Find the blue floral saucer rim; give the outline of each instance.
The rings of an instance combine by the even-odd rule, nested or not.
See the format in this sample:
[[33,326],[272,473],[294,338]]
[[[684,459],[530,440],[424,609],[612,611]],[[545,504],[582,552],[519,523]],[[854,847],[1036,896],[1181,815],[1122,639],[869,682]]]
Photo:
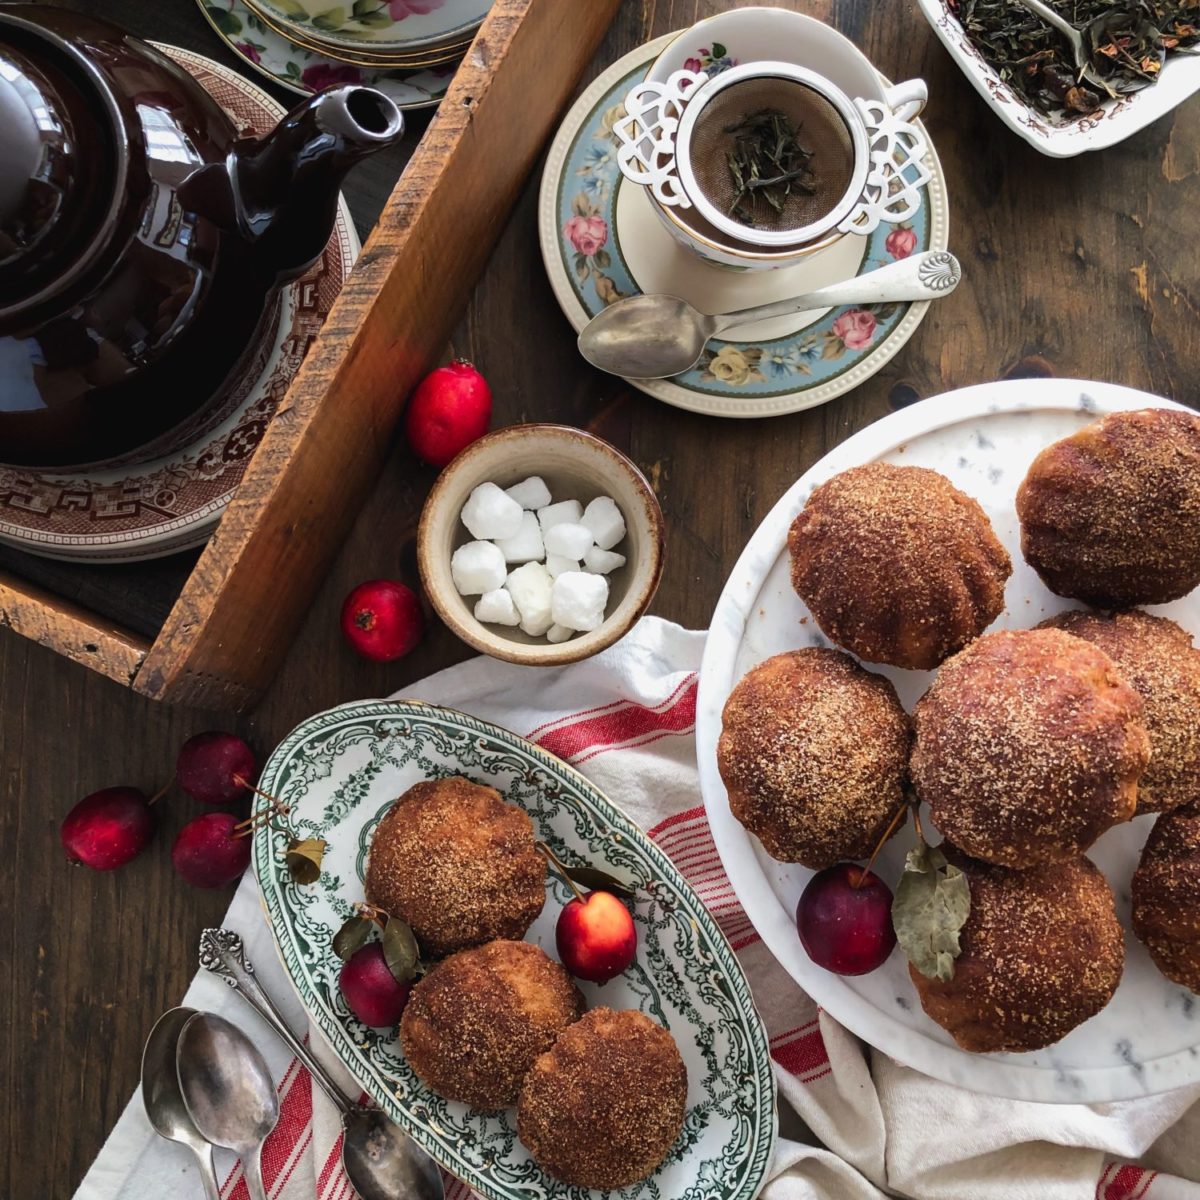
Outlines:
[[[711,415],[750,418],[785,414],[824,404],[874,376],[910,339],[930,306],[926,301],[873,312],[851,307],[837,309],[783,337],[755,342],[713,340],[697,368],[671,379],[627,381],[644,392],[674,406]],[[607,303],[639,289],[624,259],[614,216],[619,188],[614,149],[607,137],[624,93],[679,34],[674,32],[648,43],[615,62],[588,87],[565,116],[549,152],[539,195],[539,233],[543,258],[555,295],[567,318],[578,332]],[[859,269],[861,273],[918,250],[948,248],[949,212],[944,174],[931,142],[929,156],[933,177],[913,228],[900,234],[885,226],[870,238]],[[727,273],[714,266],[715,280]]]

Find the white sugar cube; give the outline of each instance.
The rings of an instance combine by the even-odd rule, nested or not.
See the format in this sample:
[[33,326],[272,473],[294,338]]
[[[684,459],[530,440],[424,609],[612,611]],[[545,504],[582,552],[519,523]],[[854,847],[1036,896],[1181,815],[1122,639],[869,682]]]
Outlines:
[[454,584],[459,593],[465,596],[487,593],[503,585],[507,568],[502,552],[492,543],[484,541],[473,541],[458,548],[451,558],[451,571]]
[[607,579],[600,575],[581,572],[565,572],[553,581],[551,611],[553,623],[584,632],[597,629],[604,619],[604,610],[608,600],[609,588]]
[[461,520],[475,539],[498,539],[514,537],[520,531],[522,520],[522,509],[520,504],[509,496],[494,483],[486,482],[475,488],[462,509]]
[[585,509],[580,522],[587,527],[593,536],[595,544],[603,550],[609,550],[620,542],[626,533],[626,526],[619,508],[610,497],[602,496],[591,501]]
[[532,636],[540,636],[546,633],[553,623],[551,610],[553,582],[545,567],[540,563],[531,562],[517,568],[509,574],[504,586],[510,592],[520,616],[520,628]]
[[565,642],[574,636],[575,631],[562,625],[552,625],[546,634],[547,641],[553,644]]
[[548,554],[545,560],[545,565],[552,579],[567,571],[578,571],[581,567],[577,560],[560,555]]
[[593,545],[593,535],[587,527],[579,523],[563,522],[554,525],[544,531],[546,553],[558,555],[576,560],[582,559],[587,550]]
[[535,513],[525,510],[521,517],[521,526],[516,535],[508,538],[498,538],[495,543],[509,563],[521,563],[543,559],[545,552],[541,528]]
[[586,571],[605,576],[626,563],[626,556],[594,546],[584,554],[583,563]]
[[481,622],[506,626],[515,626],[519,624],[520,618],[511,593],[501,587],[484,593],[474,607],[474,617]]
[[551,494],[543,479],[538,476],[532,476],[517,484],[506,489],[506,494],[526,510],[538,510],[550,505],[552,499]]
[[564,523],[580,523],[583,512],[582,506],[578,500],[568,500],[549,505],[538,510],[538,518],[542,528],[543,534],[556,525]]

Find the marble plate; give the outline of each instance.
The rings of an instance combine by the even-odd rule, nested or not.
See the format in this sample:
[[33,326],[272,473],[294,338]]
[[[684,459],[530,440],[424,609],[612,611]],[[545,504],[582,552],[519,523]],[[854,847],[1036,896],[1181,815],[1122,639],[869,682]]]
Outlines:
[[[333,235],[320,260],[284,293],[274,338],[262,346],[253,371],[247,373],[216,423],[206,422],[186,448],[131,465],[67,473],[0,466],[0,542],[45,557],[69,561],[121,563],[160,557],[202,545],[215,529],[270,421],[347,277],[359,251],[359,241],[343,197]],[[264,133],[276,124],[285,110],[263,90],[230,69],[203,56],[175,47],[160,44],[158,48],[185,67],[232,116],[243,133]]]
[[[350,703],[306,720],[279,745],[264,768],[259,787],[292,806],[286,822],[299,837],[323,837],[329,844],[320,881],[308,887],[290,883],[284,860],[288,832],[264,828],[255,835],[253,864],[285,968],[309,1014],[345,1066],[388,1114],[439,1162],[486,1200],[582,1200],[603,1195],[557,1183],[541,1172],[516,1137],[515,1111],[485,1114],[442,1099],[423,1086],[409,1068],[394,1032],[365,1027],[350,1014],[336,986],[340,965],[330,941],[362,896],[365,862],[373,830],[394,799],[417,781],[460,774],[495,787],[530,814],[537,835],[563,860],[600,866],[637,886],[638,957],[626,973],[604,985],[580,984],[589,1005],[639,1009],[672,1031],[687,1066],[689,1084],[684,1132],[665,1162],[648,1180],[619,1192],[623,1200],[754,1200],[766,1176],[776,1137],[775,1090],[765,1032],[735,953],[691,888],[659,849],[584,777],[517,735],[452,710],[406,701]],[[554,878],[545,909],[526,937],[554,955],[554,928],[559,908],[570,896],[564,884]]]
[[[793,267],[769,271],[738,271],[707,264],[678,244],[655,215],[643,188],[625,182],[618,169],[612,127],[628,89],[643,78],[662,50],[680,35],[675,32],[649,43],[620,59],[596,79],[567,114],[549,152],[538,201],[541,250],[556,298],[577,331],[607,304],[630,293],[661,292],[681,296],[705,312],[730,311],[783,298],[849,278],[918,251],[948,248],[949,216],[945,180],[932,147],[929,153],[934,174],[920,211],[910,226],[882,226],[870,237],[850,236]],[[928,309],[927,303],[880,306],[873,311],[849,307],[805,313],[743,327],[740,338],[714,339],[698,367],[668,380],[628,380],[633,386],[671,405],[712,415],[749,418],[783,414],[820,405],[848,391],[878,372],[912,336]]]
[[[819,1004],[854,1033],[906,1065],[971,1090],[1027,1100],[1098,1103],[1149,1095],[1200,1080],[1200,1007],[1189,992],[1163,978],[1129,929],[1129,882],[1153,817],[1143,817],[1108,831],[1088,853],[1112,883],[1127,936],[1124,977],[1110,1005],[1049,1049],[1031,1053],[976,1055],[960,1050],[946,1032],[925,1016],[898,948],[879,970],[859,978],[842,978],[815,967],[799,943],[793,920],[797,898],[813,872],[773,861],[732,816],[715,760],[723,705],[731,689],[749,668],[771,655],[804,646],[828,644],[790,585],[786,532],[816,485],[848,467],[877,460],[935,468],[980,502],[1013,558],[1014,572],[1006,588],[1006,609],[993,627],[1027,628],[1073,604],[1050,593],[1020,556],[1018,524],[1014,509],[1015,491],[1037,451],[1109,411],[1173,405],[1170,401],[1119,386],[1070,380],[1024,380],[971,387],[933,398],[884,418],[848,439],[807,471],[781,498],[749,541],[717,602],[698,684],[697,749],[705,806],[725,868],[749,917],[778,960]],[[891,679],[908,709],[927,688],[933,674],[868,665]],[[1200,595],[1152,609],[1200,635]],[[876,869],[891,883],[898,877],[912,835],[900,834],[887,845]]]
[[197,0],[201,11],[220,38],[240,59],[254,70],[293,92],[308,95],[340,83],[364,83],[384,91],[402,109],[418,109],[438,104],[444,96],[453,78],[457,64],[409,69],[391,69],[353,65],[330,58],[293,43],[268,25],[241,0]]

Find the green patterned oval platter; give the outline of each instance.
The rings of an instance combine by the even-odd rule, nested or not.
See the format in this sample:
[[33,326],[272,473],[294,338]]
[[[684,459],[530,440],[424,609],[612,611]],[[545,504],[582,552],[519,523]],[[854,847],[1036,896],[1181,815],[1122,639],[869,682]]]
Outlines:
[[[639,1009],[672,1032],[688,1069],[685,1127],[664,1164],[645,1181],[615,1193],[623,1200],[753,1200],[766,1180],[777,1132],[775,1092],[766,1036],[739,961],[707,910],[664,853],[588,780],[548,753],[508,731],[455,711],[412,701],[370,701],[347,704],[306,720],[279,745],[264,768],[259,787],[289,806],[288,814],[254,833],[254,867],[282,960],[307,1011],[344,1065],[386,1112],[441,1164],[486,1200],[587,1200],[602,1194],[564,1185],[540,1171],[517,1138],[515,1110],[484,1114],[431,1093],[409,1069],[394,1030],[368,1028],[351,1015],[336,985],[341,964],[330,946],[333,936],[361,898],[371,834],[394,799],[420,780],[459,774],[495,788],[530,814],[536,834],[566,864],[597,866],[637,889],[632,907],[639,937],[638,958],[623,975],[603,986],[580,983],[589,1005]],[[306,886],[291,882],[284,859],[292,837],[325,839],[328,845],[319,880]],[[527,936],[554,956],[554,921],[571,893],[552,875],[544,910]]]

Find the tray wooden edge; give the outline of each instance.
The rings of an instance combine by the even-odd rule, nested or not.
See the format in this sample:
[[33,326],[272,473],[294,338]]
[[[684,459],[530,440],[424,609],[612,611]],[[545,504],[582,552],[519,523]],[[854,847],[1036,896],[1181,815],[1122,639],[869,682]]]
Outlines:
[[0,625],[95,671],[128,686],[133,680],[150,648],[149,640],[96,616],[82,607],[5,572],[0,572]]
[[132,682],[136,691],[153,698],[209,707],[249,707],[265,687],[283,657],[326,567],[385,459],[407,393],[440,356],[547,137],[621,1],[591,0],[585,5],[554,0],[497,0],[434,117],[259,448],[231,505]]

